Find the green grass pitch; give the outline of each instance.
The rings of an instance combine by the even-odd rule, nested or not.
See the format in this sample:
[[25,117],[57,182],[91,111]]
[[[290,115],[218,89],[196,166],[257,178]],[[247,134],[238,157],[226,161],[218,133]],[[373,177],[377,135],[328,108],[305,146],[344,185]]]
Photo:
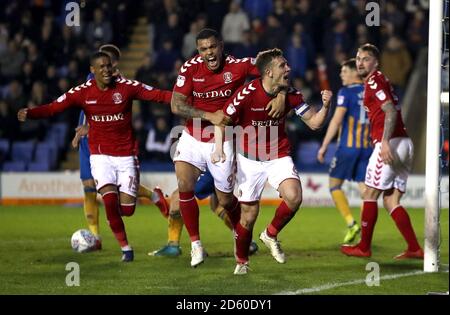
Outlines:
[[[73,252],[70,246],[70,238],[74,230],[86,227],[82,210],[78,207],[50,206],[0,206],[0,294],[99,294],[226,295],[242,294],[261,295],[293,292],[311,294],[425,294],[430,291],[445,292],[449,290],[448,264],[448,210],[443,210],[441,217],[442,242],[441,249],[441,261],[447,271],[430,274],[422,274],[422,260],[395,261],[392,257],[404,250],[406,245],[387,213],[381,209],[375,231],[371,258],[367,259],[345,257],[339,251],[339,245],[345,233],[345,223],[334,208],[302,208],[297,215],[279,235],[288,262],[283,265],[276,263],[262,243],[258,240],[259,252],[250,259],[251,273],[245,276],[233,276],[235,265],[231,232],[225,226],[207,207],[201,207],[200,228],[203,243],[209,255],[204,264],[194,269],[190,267],[190,248],[185,228],[182,237],[183,254],[177,258],[149,257],[146,253],[165,244],[167,236],[167,223],[154,206],[140,206],[134,216],[125,220],[129,240],[135,251],[135,261],[127,264],[120,262],[120,250],[106,223],[103,207],[101,210],[101,232],[103,239],[103,251],[81,254]],[[66,286],[66,266],[71,261],[80,265],[80,286]],[[364,281],[369,273],[365,267],[370,261],[380,264],[380,286],[367,286]],[[409,213],[421,243],[423,245],[424,209],[411,209]],[[254,240],[271,219],[274,211],[274,207],[263,207],[254,229]]]

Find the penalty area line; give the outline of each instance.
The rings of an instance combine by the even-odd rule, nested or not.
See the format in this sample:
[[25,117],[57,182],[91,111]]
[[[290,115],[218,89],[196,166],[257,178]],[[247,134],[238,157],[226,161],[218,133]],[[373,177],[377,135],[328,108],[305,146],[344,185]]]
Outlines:
[[[346,282],[334,282],[314,287],[309,288],[305,288],[299,289],[295,291],[283,291],[273,294],[276,295],[298,295],[312,293],[319,292],[332,289],[339,287],[356,285],[361,284],[365,284],[367,279],[357,279],[359,280],[354,280]],[[385,280],[391,280],[406,277],[421,275],[425,274],[425,272],[421,270],[417,271],[399,274],[395,274],[383,276],[380,277],[380,281]]]

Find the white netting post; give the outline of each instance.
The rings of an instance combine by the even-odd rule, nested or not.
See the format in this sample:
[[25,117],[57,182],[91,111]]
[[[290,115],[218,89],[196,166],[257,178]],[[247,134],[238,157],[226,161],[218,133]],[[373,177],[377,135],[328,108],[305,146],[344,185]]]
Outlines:
[[426,145],[425,192],[425,223],[424,272],[437,272],[439,268],[439,194],[439,182],[440,166],[439,162],[440,148],[440,118],[441,104],[440,100],[441,86],[442,30],[442,24],[443,0],[435,0],[430,1],[429,22],[428,61],[427,113]]

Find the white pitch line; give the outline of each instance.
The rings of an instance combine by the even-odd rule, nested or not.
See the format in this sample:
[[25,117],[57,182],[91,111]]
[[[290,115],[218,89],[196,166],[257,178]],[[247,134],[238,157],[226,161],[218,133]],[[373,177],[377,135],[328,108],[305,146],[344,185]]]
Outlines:
[[[366,280],[364,279],[355,280],[346,282],[329,283],[324,285],[310,288],[305,288],[294,291],[283,291],[273,295],[298,295],[318,292],[335,288],[339,287],[355,285],[360,284],[365,284]],[[421,275],[426,273],[421,270],[417,271],[400,274],[395,274],[383,276],[380,277],[380,281],[383,280],[389,280],[412,276]],[[448,272],[448,269],[443,272]]]

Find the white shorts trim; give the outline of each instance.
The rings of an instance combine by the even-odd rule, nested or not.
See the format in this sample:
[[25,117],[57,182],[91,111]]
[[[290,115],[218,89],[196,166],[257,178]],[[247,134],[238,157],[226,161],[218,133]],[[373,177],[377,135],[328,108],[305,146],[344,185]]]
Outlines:
[[413,144],[410,138],[404,137],[398,137],[396,138],[392,138],[389,142],[395,158],[394,164],[390,165],[383,163],[380,155],[381,149],[381,142],[376,143],[367,167],[366,174],[365,184],[370,187],[385,191],[390,189],[395,188],[402,192],[406,192],[406,186],[409,174],[412,167],[414,152]]

